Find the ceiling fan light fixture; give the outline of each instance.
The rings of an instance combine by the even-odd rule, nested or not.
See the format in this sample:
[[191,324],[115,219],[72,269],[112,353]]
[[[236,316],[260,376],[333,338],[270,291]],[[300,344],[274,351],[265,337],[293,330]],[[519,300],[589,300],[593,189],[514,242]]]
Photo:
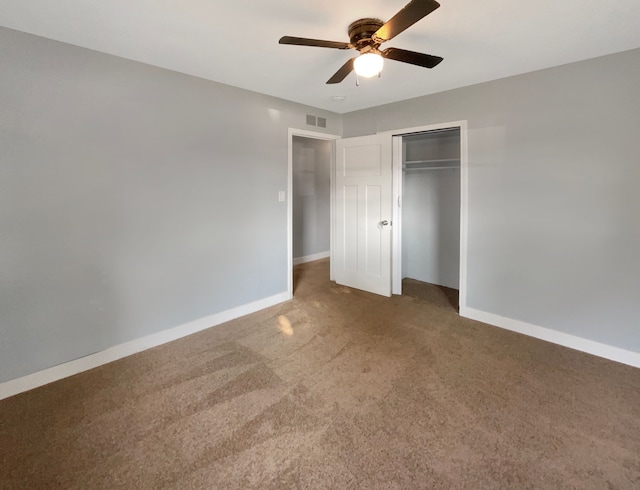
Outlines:
[[342,42],[287,36],[280,37],[279,44],[322,47],[344,50],[353,49],[359,52],[358,56],[350,58],[327,80],[326,84],[336,84],[342,82],[352,71],[356,71],[356,86],[361,78],[370,78],[380,74],[383,67],[383,58],[432,69],[442,61],[442,57],[390,47],[380,51],[381,44],[392,39],[441,6],[437,0],[410,0],[408,4],[394,15],[391,19],[385,22],[378,18],[361,18],[351,23],[348,27],[349,42]]
[[354,61],[354,69],[357,75],[364,78],[371,78],[378,75],[382,71],[383,65],[383,59],[380,54],[372,52],[367,52],[357,57]]

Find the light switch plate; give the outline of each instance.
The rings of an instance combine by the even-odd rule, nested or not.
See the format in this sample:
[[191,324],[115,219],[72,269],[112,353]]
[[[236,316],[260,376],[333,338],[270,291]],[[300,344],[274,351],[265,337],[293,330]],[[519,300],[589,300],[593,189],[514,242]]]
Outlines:
[[285,200],[285,191],[279,191],[278,194],[278,201],[280,202],[284,202]]

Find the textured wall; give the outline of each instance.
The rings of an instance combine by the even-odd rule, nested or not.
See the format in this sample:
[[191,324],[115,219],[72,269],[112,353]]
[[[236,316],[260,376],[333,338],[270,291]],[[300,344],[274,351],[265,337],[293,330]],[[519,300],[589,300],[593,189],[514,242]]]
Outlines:
[[0,369],[0,382],[19,377],[108,347],[286,291],[287,285],[286,203],[278,202],[278,191],[287,188],[288,127],[305,128],[305,114],[311,111],[327,118],[327,132],[341,134],[341,117],[330,113],[6,29],[0,28]]
[[344,136],[355,136],[388,130],[467,119],[469,127],[469,171],[468,306],[488,312],[640,353],[640,330],[638,326],[638,299],[640,295],[640,221],[637,216],[640,205],[640,193],[637,189],[640,178],[640,53],[639,49],[343,115]]

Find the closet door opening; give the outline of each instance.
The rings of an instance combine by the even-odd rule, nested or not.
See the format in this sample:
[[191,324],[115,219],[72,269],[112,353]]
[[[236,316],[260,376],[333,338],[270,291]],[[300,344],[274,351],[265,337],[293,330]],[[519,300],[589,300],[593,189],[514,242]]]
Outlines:
[[459,127],[453,127],[403,135],[401,141],[402,175],[401,212],[401,279],[413,279],[442,287],[450,302],[459,307],[461,223],[461,132]]

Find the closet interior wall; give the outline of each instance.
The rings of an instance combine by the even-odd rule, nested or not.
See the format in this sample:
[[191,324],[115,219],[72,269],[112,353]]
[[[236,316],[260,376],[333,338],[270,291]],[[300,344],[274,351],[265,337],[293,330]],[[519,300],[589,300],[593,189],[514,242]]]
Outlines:
[[402,277],[444,286],[459,290],[460,253],[460,128],[453,128],[403,136],[402,140],[403,176],[402,219]]

